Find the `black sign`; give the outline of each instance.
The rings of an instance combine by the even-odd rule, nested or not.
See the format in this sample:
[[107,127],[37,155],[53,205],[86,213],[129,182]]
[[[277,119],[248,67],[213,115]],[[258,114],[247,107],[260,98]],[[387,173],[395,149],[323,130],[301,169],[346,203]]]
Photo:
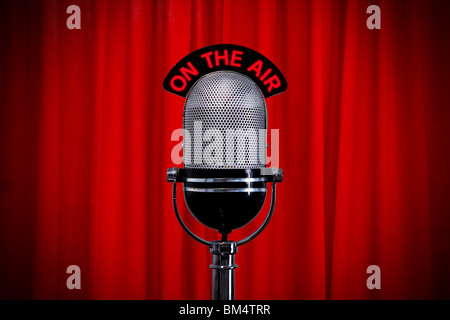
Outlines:
[[176,64],[170,71],[166,77],[163,84],[164,89],[179,96],[186,97],[190,89],[199,78],[206,74],[217,71],[226,70],[238,72],[251,78],[258,86],[261,90],[265,98],[281,93],[287,89],[287,83],[284,77],[278,68],[268,59],[259,53],[251,49],[242,46],[227,44],[220,44],[202,48],[191,53]]

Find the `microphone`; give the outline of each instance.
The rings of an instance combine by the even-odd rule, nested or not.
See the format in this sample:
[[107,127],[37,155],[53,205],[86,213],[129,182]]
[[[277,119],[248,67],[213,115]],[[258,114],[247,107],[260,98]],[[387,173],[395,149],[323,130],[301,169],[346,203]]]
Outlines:
[[[173,205],[178,220],[184,230],[197,241],[210,247],[210,251],[213,255],[213,300],[234,300],[234,256],[239,246],[252,240],[266,227],[274,211],[276,190],[275,185],[283,179],[282,169],[266,167],[267,131],[267,110],[265,98],[285,90],[287,86],[286,81],[279,70],[266,58],[255,51],[241,46],[231,45],[215,45],[195,51],[179,62],[168,74],[163,85],[167,91],[186,97],[183,116],[183,168],[170,168],[167,172],[167,181],[173,183]],[[178,212],[176,200],[178,182],[182,183],[185,202],[191,214],[202,224],[221,233],[221,241],[207,241],[193,234],[183,222]],[[259,214],[265,202],[269,182],[272,182],[272,197],[270,210],[261,226],[251,235],[239,241],[228,241],[228,234],[234,230],[245,226]]]

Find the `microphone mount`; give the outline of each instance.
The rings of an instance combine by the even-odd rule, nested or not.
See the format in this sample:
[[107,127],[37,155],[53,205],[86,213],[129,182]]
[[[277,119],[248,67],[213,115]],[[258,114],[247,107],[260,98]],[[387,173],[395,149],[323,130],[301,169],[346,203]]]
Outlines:
[[252,177],[248,178],[206,178],[199,182],[243,182],[247,179],[249,181],[268,182],[272,182],[272,192],[270,208],[263,223],[259,226],[257,230],[247,237],[238,241],[209,241],[199,237],[190,230],[183,221],[180,215],[177,204],[177,182],[187,183],[190,179],[191,183],[193,178],[187,177],[186,170],[175,167],[167,169],[167,181],[173,184],[173,207],[178,221],[185,232],[191,237],[198,242],[209,247],[212,255],[212,263],[210,267],[212,270],[212,296],[213,300],[234,300],[235,294],[235,276],[234,271],[237,267],[234,255],[238,252],[238,247],[253,240],[264,230],[271,219],[274,211],[276,199],[276,183],[281,182],[283,178],[283,170],[276,168],[243,169]]

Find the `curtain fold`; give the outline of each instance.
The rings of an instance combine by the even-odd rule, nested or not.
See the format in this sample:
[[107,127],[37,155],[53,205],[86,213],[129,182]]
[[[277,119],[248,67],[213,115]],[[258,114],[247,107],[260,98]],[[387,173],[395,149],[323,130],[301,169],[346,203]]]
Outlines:
[[[450,197],[450,129],[450,72],[447,16],[449,5],[440,1],[273,0],[163,1],[16,0],[0,2],[0,298],[7,299],[209,299],[211,291],[210,251],[190,238],[180,228],[172,208],[171,186],[165,179],[166,169],[175,166],[171,159],[173,131],[182,127],[184,99],[163,91],[162,81],[172,66],[189,53],[204,46],[221,43],[244,45],[262,53],[277,65],[288,80],[287,92],[267,99],[269,129],[279,129],[279,165],[284,171],[284,180],[277,188],[277,203],[272,221],[256,240],[240,248],[236,258],[236,299],[450,299]],[[185,223],[202,238],[217,239],[217,233],[200,225],[188,212],[179,190],[179,205]],[[81,8],[81,30],[68,30],[66,7],[75,4]],[[381,30],[368,30],[366,7],[375,4],[381,8]],[[67,290],[67,266],[78,265],[81,271],[81,290]],[[381,272],[381,290],[369,290],[366,285],[369,265],[379,265]],[[238,240],[257,228],[269,206],[267,202],[261,214],[244,229],[231,232],[230,238]]]

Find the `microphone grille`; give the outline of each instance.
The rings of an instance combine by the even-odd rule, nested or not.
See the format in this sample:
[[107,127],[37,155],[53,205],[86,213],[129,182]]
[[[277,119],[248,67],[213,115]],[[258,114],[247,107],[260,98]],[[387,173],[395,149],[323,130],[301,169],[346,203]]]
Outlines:
[[242,74],[231,71],[217,71],[205,75],[197,81],[191,89],[186,99],[184,110],[183,124],[184,134],[183,159],[185,168],[204,169],[232,169],[265,167],[266,155],[266,137],[267,119],[265,99],[261,91],[254,81]]

